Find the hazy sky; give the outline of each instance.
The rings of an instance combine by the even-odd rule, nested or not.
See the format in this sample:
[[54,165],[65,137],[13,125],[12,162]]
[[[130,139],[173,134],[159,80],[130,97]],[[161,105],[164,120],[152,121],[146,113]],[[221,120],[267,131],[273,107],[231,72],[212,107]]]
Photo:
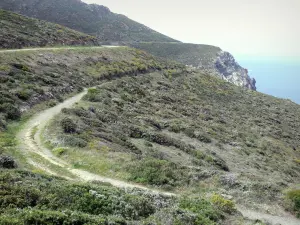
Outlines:
[[181,41],[185,42],[216,45],[236,55],[260,55],[269,56],[300,57],[300,0],[193,0],[178,1],[172,0],[82,0],[88,3],[95,3],[109,7],[113,12],[123,14],[158,31]]

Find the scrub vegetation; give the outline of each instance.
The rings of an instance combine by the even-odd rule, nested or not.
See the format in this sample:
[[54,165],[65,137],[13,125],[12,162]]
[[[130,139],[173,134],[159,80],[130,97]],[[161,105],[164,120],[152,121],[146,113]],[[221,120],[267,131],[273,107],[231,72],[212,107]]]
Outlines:
[[[294,160],[299,158],[300,151],[299,147],[300,111],[299,105],[286,100],[282,100],[256,92],[237,87],[212,76],[194,72],[169,73],[156,72],[133,77],[128,76],[105,83],[95,88],[90,89],[82,101],[73,108],[62,110],[61,114],[50,124],[44,137],[52,148],[64,147],[68,149],[60,157],[77,167],[103,175],[174,191],[191,190],[200,186],[204,188],[213,186],[215,190],[222,187],[226,194],[234,196],[237,202],[243,202],[247,199],[249,205],[262,202],[277,202],[281,204],[285,198],[282,192],[292,184],[299,184],[299,164]],[[67,132],[61,122],[67,120],[73,128],[72,132]],[[220,201],[220,207],[228,204]]]
[[72,45],[84,45],[95,46],[99,45],[97,38],[74,30],[69,29],[60,25],[55,24],[40,20],[31,18],[0,9],[0,49],[31,47],[55,46]]

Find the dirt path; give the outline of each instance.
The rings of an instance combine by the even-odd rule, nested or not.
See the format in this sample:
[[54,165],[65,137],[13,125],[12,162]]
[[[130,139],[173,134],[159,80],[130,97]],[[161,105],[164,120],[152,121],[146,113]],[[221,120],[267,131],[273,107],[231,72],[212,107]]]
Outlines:
[[[48,122],[58,114],[64,108],[70,108],[74,104],[80,100],[87,92],[86,88],[84,91],[61,103],[51,108],[41,112],[33,117],[25,124],[23,129],[18,133],[17,137],[20,143],[20,149],[25,153],[32,152],[37,154],[42,157],[50,163],[56,166],[63,168],[83,181],[93,181],[93,180],[110,183],[111,185],[122,188],[137,188],[154,193],[161,194],[169,196],[174,196],[175,194],[167,192],[163,192],[155,190],[150,189],[140,185],[128,183],[123,181],[113,179],[97,175],[83,170],[77,169],[72,168],[68,163],[53,155],[50,150],[43,146],[41,139],[41,132]],[[35,162],[34,163],[34,159],[28,159],[28,163],[43,170],[48,173],[53,175],[57,175],[57,171],[53,171],[47,166],[42,167],[39,163]]]
[[247,209],[240,207],[238,207],[238,210],[242,213],[244,217],[249,219],[252,220],[260,220],[265,223],[272,225],[300,225],[300,220],[297,219],[293,216],[287,213],[284,213],[284,215],[278,216],[276,216],[268,214]]
[[[43,51],[60,50],[65,50],[63,49],[69,50],[78,49],[79,47],[51,47],[47,48],[32,48],[16,49],[12,49],[0,50],[0,53],[12,52],[16,52],[31,51]],[[91,48],[95,49],[102,48],[116,48],[121,46],[116,46],[102,45],[104,46],[94,47],[80,47],[81,48]]]

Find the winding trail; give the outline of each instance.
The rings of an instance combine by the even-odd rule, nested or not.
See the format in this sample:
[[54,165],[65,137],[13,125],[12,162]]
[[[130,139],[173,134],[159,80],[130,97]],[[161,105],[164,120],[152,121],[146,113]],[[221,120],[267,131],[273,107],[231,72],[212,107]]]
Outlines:
[[[175,196],[175,194],[173,193],[150,189],[144,186],[130,183],[110,178],[105,177],[79,169],[75,169],[68,163],[53,155],[51,151],[42,144],[41,133],[49,121],[59,114],[63,108],[70,108],[77,102],[87,93],[87,88],[84,91],[51,108],[43,111],[37,114],[30,119],[26,123],[17,135],[17,138],[19,142],[19,148],[27,157],[28,163],[37,168],[43,170],[49,174],[59,176],[70,180],[74,180],[89,181],[97,181],[109,183],[115,187],[124,188],[138,188],[155,194],[159,194],[169,196]],[[300,225],[300,220],[297,219],[290,214],[286,214],[279,216],[275,216],[261,212],[253,211],[239,206],[238,209],[243,215],[243,216],[252,220],[260,220],[272,225]],[[67,171],[75,177],[64,176],[45,165],[42,165],[33,158],[30,158],[28,153],[35,153],[42,157],[44,160],[57,167]],[[76,49],[76,47],[66,47],[64,48],[46,48],[24,49],[0,50],[0,53],[10,52],[29,51],[49,50],[70,49]],[[101,47],[93,47],[96,48],[114,48],[120,46],[103,46]]]
[[[173,193],[150,189],[141,185],[133,184],[110,178],[105,177],[82,170],[73,168],[68,163],[53,155],[50,150],[43,146],[41,139],[41,133],[49,121],[55,117],[64,108],[70,108],[77,102],[87,93],[87,88],[84,91],[53,107],[43,111],[34,116],[25,124],[23,129],[18,133],[17,137],[20,143],[19,148],[26,153],[32,152],[39,155],[49,162],[66,170],[76,177],[76,179],[83,181],[97,181],[109,183],[115,187],[124,188],[138,188],[155,194],[159,194],[169,196],[177,196]],[[238,210],[242,213],[244,217],[253,220],[260,220],[272,225],[300,225],[300,221],[291,215],[287,214],[280,216],[274,216],[272,215],[250,210],[242,207],[238,207]],[[74,178],[63,176],[43,165],[41,165],[33,159],[28,158],[28,163],[37,168],[43,170],[49,174],[59,176],[71,180],[75,179]]]
[[38,48],[33,48],[15,49],[7,49],[1,50],[0,48],[0,53],[18,52],[35,51],[43,51],[60,50],[74,50],[80,48],[91,48],[95,49],[108,48],[116,48],[121,47],[123,46],[101,45],[103,46],[99,46],[93,47],[94,46],[88,47],[89,46],[83,47],[77,47],[79,46],[71,47],[56,47]]
[[[19,141],[19,147],[24,153],[28,153],[32,152],[37,154],[42,157],[50,163],[61,168],[65,169],[69,172],[77,177],[77,179],[84,181],[99,181],[109,183],[115,187],[126,188],[136,188],[140,189],[154,193],[169,196],[175,196],[175,193],[164,192],[156,190],[150,189],[141,185],[133,184],[122,181],[109,178],[94,174],[83,170],[77,169],[72,168],[72,166],[66,162],[55,156],[54,156],[50,150],[43,146],[41,138],[41,132],[45,127],[50,120],[60,113],[63,108],[70,108],[77,102],[87,93],[87,88],[84,91],[53,107],[43,111],[34,116],[25,124],[23,129],[16,135]],[[43,166],[34,161],[34,159],[28,159],[28,163],[29,163],[35,167],[42,169],[46,172],[53,175],[60,175],[56,173],[58,172],[52,171],[49,167]],[[70,177],[63,176],[68,179],[73,179]]]
[[300,220],[297,219],[293,216],[287,213],[284,213],[284,215],[278,216],[273,215],[255,211],[243,208],[238,207],[238,209],[242,214],[245,218],[247,218],[251,220],[260,220],[265,223],[273,225],[300,225]]

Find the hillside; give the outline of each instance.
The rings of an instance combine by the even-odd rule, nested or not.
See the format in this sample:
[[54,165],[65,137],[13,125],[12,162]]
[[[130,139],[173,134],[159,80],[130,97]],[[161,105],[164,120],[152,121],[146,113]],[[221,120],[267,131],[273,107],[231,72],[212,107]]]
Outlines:
[[[300,183],[299,159],[300,155],[300,106],[294,103],[237,87],[212,76],[199,73],[171,72],[164,74],[154,73],[136,77],[126,77],[109,82],[90,90],[83,100],[72,109],[65,109],[49,126],[44,134],[44,139],[55,154],[74,166],[99,174],[174,191],[192,190],[196,192],[201,190],[216,191],[234,198],[237,203],[253,207],[266,207],[272,212],[272,205],[283,204],[283,191]],[[210,186],[212,190],[206,190]]]
[[180,43],[150,43],[152,42],[144,43],[130,43],[129,46],[137,48],[146,51],[156,56],[165,58],[177,61],[185,65],[189,65],[196,68],[201,70],[206,73],[217,76],[238,86],[245,87],[249,89],[256,90],[256,80],[248,75],[248,71],[239,65],[231,54],[223,51],[218,47],[207,45],[194,44]]
[[112,13],[107,7],[94,4],[89,5],[78,0],[54,0],[50,1],[46,0],[1,0],[0,4],[0,8],[7,10],[16,12],[30,17],[34,17],[40,19],[55,23],[92,35],[97,36],[101,41],[112,42],[118,42],[122,41],[131,42],[141,41],[164,42],[174,42],[175,40],[157,32],[145,26],[130,19],[123,15]]
[[[213,76],[194,70],[189,70],[180,64],[156,58],[142,51],[126,47],[112,48],[88,48],[84,48],[13,52],[0,52],[1,101],[0,106],[2,131],[0,135],[0,165],[13,166],[10,159],[2,155],[12,155],[21,169],[1,170],[1,191],[0,212],[0,223],[7,224],[71,224],[76,220],[80,224],[197,224],[201,225],[226,224],[258,224],[254,221],[248,221],[236,212],[235,204],[280,215],[280,208],[285,207],[292,212],[297,212],[297,191],[285,192],[296,188],[300,181],[299,167],[300,149],[300,108],[297,104],[238,87]],[[45,116],[46,128],[40,131],[37,124],[21,139],[17,132],[25,128],[28,116],[47,107],[52,107],[71,95],[82,91],[84,87],[91,87],[83,99],[71,108],[65,108],[49,122]],[[82,184],[74,171],[89,171],[100,176],[110,177],[121,181],[176,193],[173,197],[155,194],[144,190],[115,188],[106,183],[98,182]],[[22,147],[29,139],[33,143],[27,151]],[[70,179],[69,181],[43,174],[51,174]],[[36,149],[40,145],[45,145],[40,149]]]
[[36,0],[14,0],[12,1],[4,0],[0,2],[0,8],[16,12],[24,15],[41,19],[59,24],[97,37],[99,41],[105,44],[122,45],[127,45],[144,50],[156,56],[162,57],[180,62],[201,69],[210,74],[215,75],[236,85],[245,87],[249,89],[256,90],[255,79],[250,78],[247,71],[243,68],[234,60],[233,56],[217,47],[207,45],[185,44],[157,32],[122,15],[113,13],[106,7],[94,4],[89,5],[77,0],[60,0],[48,1],[44,0],[40,1]]
[[[128,77],[142,77],[154,72],[167,76],[174,73],[180,73],[185,70],[184,66],[176,63],[161,60],[138,50],[125,47],[118,48],[79,48],[71,49],[63,48],[52,50],[0,52],[1,101],[0,106],[2,132],[0,132],[0,166],[8,169],[1,169],[0,186],[1,184],[0,219],[0,224],[118,224],[143,224],[147,223],[156,224],[204,224],[208,225],[219,224],[225,224],[229,221],[243,221],[242,215],[237,214],[233,203],[216,194],[212,196],[208,196],[200,194],[191,198],[171,197],[131,188],[121,189],[102,182],[82,183],[65,168],[58,166],[58,161],[54,164],[35,151],[27,152],[21,147],[27,139],[18,140],[18,131],[23,129],[25,123],[32,114],[48,107],[52,107],[61,102],[69,95],[82,91],[83,87],[93,86],[97,84],[107,84],[116,80],[122,81],[126,77],[125,82]],[[30,134],[27,138],[32,138],[37,130],[33,129]],[[71,180],[50,176],[48,174],[66,177]],[[229,206],[221,207],[221,202],[226,202]],[[133,145],[128,141],[124,141],[129,147]],[[6,155],[14,156],[15,161]],[[20,169],[13,169],[17,164]]]
[[69,45],[99,45],[98,40],[94,37],[67,28],[59,25],[27,17],[13,13],[8,11],[0,10],[0,48],[11,48],[34,47],[50,46]]
[[151,55],[144,52],[126,47],[114,48],[97,48],[80,47],[73,49],[64,48],[53,50],[26,51],[20,52],[0,52],[0,73],[1,87],[0,91],[1,95],[0,100],[0,129],[5,128],[7,121],[19,119],[22,113],[33,107],[35,105],[48,100],[52,100],[52,104],[62,100],[67,94],[74,93],[83,89],[83,87],[88,87],[101,82],[106,79],[110,79],[116,76],[122,76],[128,74],[132,74],[145,73],[149,71],[166,69],[183,68],[181,64],[164,61],[155,58]]

